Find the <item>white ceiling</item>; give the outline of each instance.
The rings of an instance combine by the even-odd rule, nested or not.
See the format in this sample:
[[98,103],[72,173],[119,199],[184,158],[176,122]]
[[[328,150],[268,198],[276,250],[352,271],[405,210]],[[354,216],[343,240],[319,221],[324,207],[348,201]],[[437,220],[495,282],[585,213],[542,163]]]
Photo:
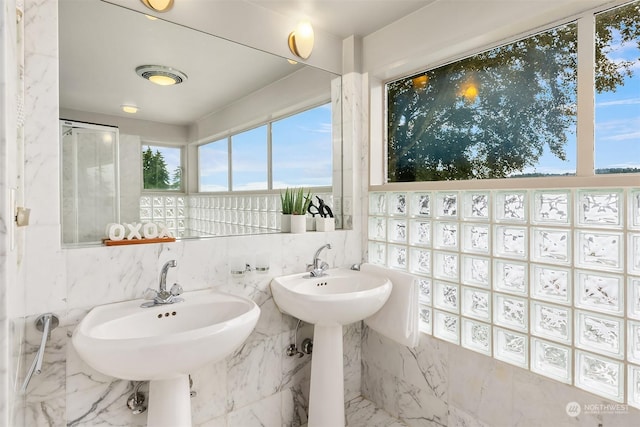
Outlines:
[[[112,115],[177,125],[187,125],[299,69],[302,65],[293,66],[279,57],[160,20],[151,21],[139,13],[97,0],[59,0],[60,88],[60,107],[66,109]],[[341,39],[353,34],[362,36],[373,32],[435,0],[242,0],[251,6],[296,19],[312,17],[314,27],[333,34]],[[189,76],[186,83],[170,87],[159,87],[138,77],[134,70],[138,65],[157,64],[178,68]],[[122,104],[135,104],[141,109],[134,117],[119,110]]]
[[296,19],[307,18],[312,20],[314,27],[320,28],[343,39],[351,35],[364,36],[370,34],[403,17],[435,1],[436,0],[245,0],[249,3],[257,5]]

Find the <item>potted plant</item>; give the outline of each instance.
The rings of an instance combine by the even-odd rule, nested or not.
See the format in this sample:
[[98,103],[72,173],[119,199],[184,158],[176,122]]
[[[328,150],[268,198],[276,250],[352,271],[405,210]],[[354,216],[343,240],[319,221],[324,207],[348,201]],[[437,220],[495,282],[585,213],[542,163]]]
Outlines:
[[306,214],[311,198],[310,192],[305,193],[304,188],[291,189],[287,188],[284,193],[281,193],[282,211],[283,215],[281,225],[281,231],[286,232],[301,233],[306,231]]
[[293,208],[293,192],[290,188],[286,188],[284,193],[280,193],[281,199],[282,216],[281,219],[281,228],[280,226],[282,232],[291,232],[291,219]]

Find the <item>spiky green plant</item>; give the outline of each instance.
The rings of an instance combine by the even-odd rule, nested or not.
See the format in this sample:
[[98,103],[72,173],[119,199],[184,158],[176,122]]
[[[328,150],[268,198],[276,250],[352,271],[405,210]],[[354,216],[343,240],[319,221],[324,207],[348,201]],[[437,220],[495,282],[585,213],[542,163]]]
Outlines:
[[292,214],[293,208],[293,190],[289,188],[286,188],[284,193],[279,194],[281,197],[282,213],[286,215],[288,214]]
[[304,188],[299,188],[293,192],[293,202],[292,215],[305,215],[309,206],[311,199],[310,190],[305,196]]

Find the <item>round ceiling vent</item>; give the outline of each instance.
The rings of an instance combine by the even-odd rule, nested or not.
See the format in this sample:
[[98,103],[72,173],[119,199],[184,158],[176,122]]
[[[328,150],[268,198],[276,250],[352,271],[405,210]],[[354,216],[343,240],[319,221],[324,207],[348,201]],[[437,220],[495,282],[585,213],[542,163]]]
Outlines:
[[157,65],[143,65],[136,68],[136,73],[140,76],[156,84],[164,86],[179,84],[187,80],[187,75],[179,70],[169,67]]

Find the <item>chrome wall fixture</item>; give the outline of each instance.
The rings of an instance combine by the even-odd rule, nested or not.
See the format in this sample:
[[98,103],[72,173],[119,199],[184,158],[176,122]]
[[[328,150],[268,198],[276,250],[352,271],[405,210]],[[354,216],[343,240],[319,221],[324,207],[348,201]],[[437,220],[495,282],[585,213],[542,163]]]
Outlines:
[[298,320],[295,331],[294,336],[294,342],[286,348],[286,352],[287,356],[291,357],[296,356],[299,358],[303,357],[306,353],[308,355],[312,353],[313,345],[313,341],[309,338],[305,338],[302,343],[302,351],[299,350],[297,346],[297,341],[298,330],[302,322],[301,320]]
[[46,343],[50,337],[50,331],[59,326],[59,318],[55,315],[51,313],[47,313],[38,317],[35,323],[36,329],[43,332],[39,348],[31,365],[25,377],[21,390],[21,394],[25,394],[34,372],[37,375],[41,374],[42,370],[42,366],[46,345]]

